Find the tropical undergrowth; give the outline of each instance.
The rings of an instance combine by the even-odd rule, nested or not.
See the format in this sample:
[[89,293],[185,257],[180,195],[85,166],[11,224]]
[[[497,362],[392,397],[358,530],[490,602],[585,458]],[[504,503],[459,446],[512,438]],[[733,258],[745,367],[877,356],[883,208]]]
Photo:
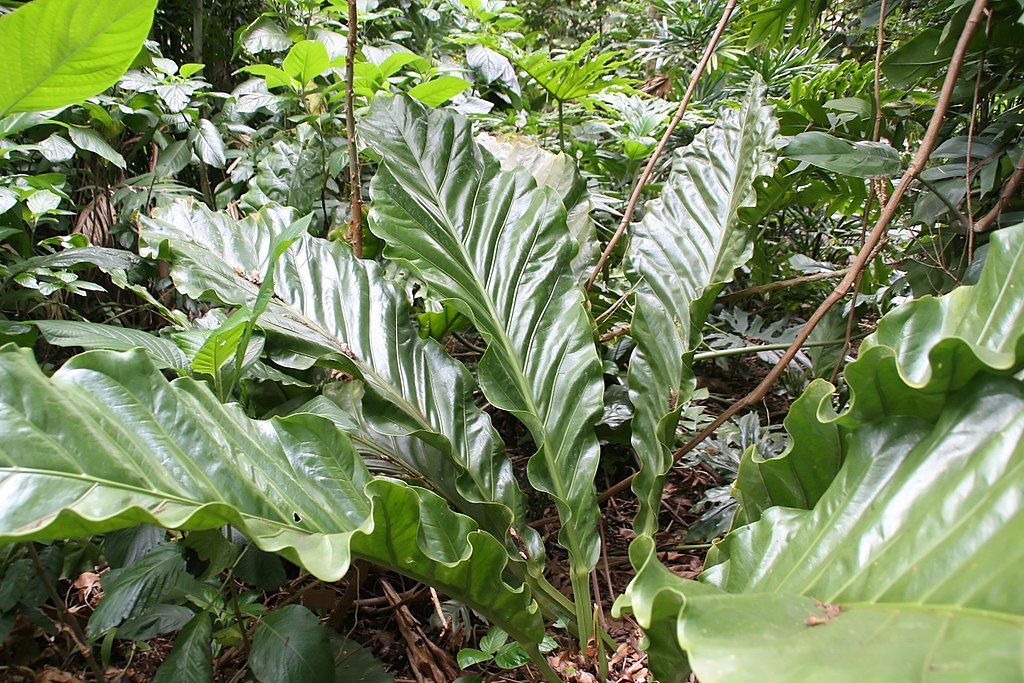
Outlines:
[[[346,635],[358,602],[388,606],[420,680],[480,676],[481,665],[554,681],[609,677],[626,659],[609,619],[630,619],[644,636],[636,655],[659,681],[809,681],[1021,679],[1024,443],[1024,226],[1021,221],[1020,3],[947,1],[940,7],[744,1],[706,67],[679,56],[679,46],[702,46],[736,3],[653,2],[646,22],[631,1],[557,13],[547,45],[537,12],[503,2],[239,3],[216,22],[238,24],[232,54],[208,46],[212,72],[204,78],[202,2],[196,2],[194,62],[157,13],[159,43],[146,43],[157,4],[107,0],[87,7],[35,0],[0,18],[11,78],[0,89],[0,342],[0,572],[0,636],[34,628],[66,637],[73,666],[103,680],[121,656],[167,638],[153,681],[245,680],[391,680],[380,661]],[[616,597],[591,590],[608,566],[607,499],[629,487],[629,585]],[[664,525],[680,476],[705,476],[682,539],[667,549]],[[453,659],[429,641],[404,604],[421,597],[465,647]],[[664,564],[667,551],[708,549],[700,577],[683,579]],[[736,400],[767,405],[725,423],[712,438],[691,439]],[[677,130],[668,122],[689,76],[696,97]],[[382,577],[379,604],[359,597],[369,571]],[[651,177],[627,203],[645,161],[665,150]],[[843,305],[814,310],[842,277],[834,298],[853,290]],[[59,593],[70,584],[89,609],[71,609]],[[637,209],[622,241],[616,219]],[[615,11],[631,18],[604,32]]]

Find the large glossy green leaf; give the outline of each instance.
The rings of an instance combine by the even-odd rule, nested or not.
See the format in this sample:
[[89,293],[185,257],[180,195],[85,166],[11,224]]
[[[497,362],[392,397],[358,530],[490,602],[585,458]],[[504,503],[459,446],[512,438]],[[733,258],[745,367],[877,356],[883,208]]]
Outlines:
[[559,194],[567,211],[567,225],[579,246],[579,251],[572,263],[573,272],[580,278],[585,277],[596,260],[599,250],[596,238],[596,224],[589,214],[593,207],[585,181],[567,154],[549,152],[527,138],[510,140],[506,138],[500,139],[482,132],[476,138],[477,142],[500,160],[502,171],[510,171],[520,165],[531,171],[539,186],[549,186]]
[[149,32],[158,0],[93,0],[89,2],[68,2],[64,0],[33,0],[11,13],[0,16],[0,43],[3,47],[3,77],[0,81],[0,117],[9,113],[53,109],[84,100],[101,92],[115,83],[124,73],[138,53]]
[[475,143],[469,121],[450,112],[430,110],[407,97],[377,98],[361,125],[362,138],[383,158],[371,185],[370,229],[388,242],[386,256],[411,268],[437,295],[472,320],[489,345],[479,365],[479,382],[490,403],[519,417],[529,429],[538,450],[527,468],[533,486],[552,495],[563,523],[559,541],[570,551],[575,587],[589,612],[587,575],[598,557],[597,508],[593,480],[600,450],[592,427],[600,412],[603,392],[601,365],[594,346],[591,325],[569,264],[578,249],[566,228],[564,205],[551,188],[538,188],[534,177],[523,168],[504,173],[495,159]]
[[846,369],[847,382],[862,389],[856,392],[850,410],[837,417],[831,406],[833,386],[819,379],[793,405],[785,424],[793,439],[790,448],[778,458],[765,460],[752,450],[744,455],[733,494],[743,506],[738,522],[756,521],[765,509],[776,506],[810,509],[828,487],[842,463],[843,452],[840,442],[852,428],[867,420],[892,414],[913,415],[930,421],[948,401],[948,390],[961,388],[980,372],[1012,372],[1024,365],[1024,297],[1020,296],[1024,279],[1024,224],[994,233],[988,257],[976,286],[962,287],[941,298],[927,296],[904,305],[884,317],[876,330],[860,347],[861,354],[876,348],[875,363],[856,362]]
[[[278,363],[302,368],[318,361],[333,364],[363,381],[357,390],[328,389],[327,394],[359,394],[359,419],[351,421],[361,442],[429,480],[443,495],[501,539],[505,537],[512,512],[533,560],[542,561],[543,548],[524,520],[524,502],[502,444],[486,415],[472,403],[473,380],[463,366],[451,359],[435,341],[420,339],[402,291],[386,279],[376,263],[355,259],[349,246],[304,235],[276,260],[274,293],[258,323],[269,333],[267,348]],[[259,274],[266,272],[275,238],[294,222],[292,211],[271,205],[241,222],[193,203],[183,202],[156,211],[153,218],[140,218],[142,251],[172,257],[171,275],[179,289],[193,298],[240,306],[257,297]]]
[[[827,384],[811,385],[800,423],[790,425],[795,445],[784,460],[764,462],[759,469],[775,477],[751,518],[759,521],[733,531],[710,555],[700,583],[676,578],[655,560],[651,539],[640,539],[630,551],[639,573],[618,608],[633,610],[652,639],[651,662],[671,682],[686,653],[701,681],[1020,680],[1024,614],[1024,502],[1024,380],[1012,375],[1024,368],[1016,292],[1024,228],[997,233],[979,284],[937,300],[918,300],[884,319],[845,372],[852,396],[851,408],[837,417],[827,402]],[[802,475],[819,460],[842,463],[827,487]],[[806,510],[776,505],[788,496]],[[984,322],[958,324],[976,310]],[[928,374],[918,364],[923,358],[935,365]],[[785,486],[805,486],[805,492],[786,491]],[[836,438],[820,438],[831,427]],[[1002,333],[986,334],[985,325]]]
[[156,336],[141,330],[94,323],[83,321],[57,320],[34,321],[48,343],[64,347],[82,347],[88,349],[128,350],[134,348],[145,348],[161,367],[178,370],[185,370],[188,366],[188,362],[184,354],[173,341]]
[[246,417],[237,405],[221,405],[205,385],[186,378],[168,382],[140,349],[124,353],[90,352],[75,357],[50,378],[43,375],[29,352],[8,347],[0,353],[0,419],[5,435],[0,452],[0,541],[57,538],[95,534],[140,523],[197,530],[233,525],[263,550],[281,553],[325,581],[343,577],[353,555],[369,559],[456,596],[525,642],[540,642],[544,626],[527,590],[510,588],[502,579],[508,558],[504,547],[467,517],[451,512],[441,497],[391,480],[373,480],[346,435],[324,418],[305,414],[259,422]]
[[648,203],[645,216],[634,228],[625,273],[637,291],[631,332],[637,344],[630,363],[629,376],[630,398],[635,408],[632,441],[641,465],[633,486],[642,506],[634,524],[640,533],[653,533],[658,527],[657,515],[665,476],[672,463],[671,453],[678,416],[696,387],[691,365],[691,355],[700,341],[700,331],[718,290],[751,255],[752,231],[740,218],[740,210],[755,203],[754,179],[772,172],[775,156],[770,146],[778,127],[774,116],[764,101],[764,85],[754,85],[740,110],[723,110],[715,125],[701,132],[690,146],[676,153],[672,172],[660,198]]
[[249,183],[249,189],[240,199],[241,208],[246,211],[256,211],[269,203],[274,202],[295,208],[301,213],[306,213],[318,208],[325,183],[325,153],[320,137],[312,126],[302,122],[293,131],[289,131],[273,144],[257,164],[256,173]]

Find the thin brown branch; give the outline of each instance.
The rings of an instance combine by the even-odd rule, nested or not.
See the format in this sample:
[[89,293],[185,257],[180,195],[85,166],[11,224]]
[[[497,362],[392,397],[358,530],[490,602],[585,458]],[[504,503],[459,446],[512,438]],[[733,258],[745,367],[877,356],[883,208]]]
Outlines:
[[1003,211],[1014,197],[1024,178],[1024,152],[1022,152],[1014,171],[1003,187],[999,199],[994,207],[981,219],[975,223],[974,230],[977,233],[985,232],[991,229]]
[[791,287],[806,283],[839,278],[844,276],[848,273],[849,267],[840,270],[819,272],[790,279],[754,286],[720,297],[717,301],[721,303],[726,303],[777,290]]
[[[844,278],[808,320],[796,338],[762,382],[754,390],[728,408],[713,422],[674,453],[673,457],[677,460],[691,451],[737,413],[760,402],[772,386],[781,376],[815,328],[831,308],[845,296],[868,263],[876,247],[884,235],[889,224],[896,215],[900,202],[914,180],[923,169],[938,140],[943,122],[951,102],[954,88],[963,64],[969,41],[977,29],[988,0],[976,0],[960,36],[928,127],[917,153],[886,203],[878,220]],[[630,486],[632,475],[603,492],[598,498],[601,503]]]
[[615,233],[612,237],[593,270],[585,285],[585,290],[589,292],[615,247],[620,240],[630,222],[643,190],[649,179],[674,130],[681,120],[696,89],[697,84],[713,54],[729,19],[735,8],[738,0],[729,0],[723,12],[715,31],[708,43],[700,61],[693,71],[685,94],[658,145],[652,154],[638,180]]
[[347,47],[345,111],[347,127],[351,215],[349,226],[348,239],[357,258],[363,258],[362,229],[362,212],[360,171],[354,110],[354,70],[357,42],[357,27],[358,19],[357,0],[348,0],[348,28]]

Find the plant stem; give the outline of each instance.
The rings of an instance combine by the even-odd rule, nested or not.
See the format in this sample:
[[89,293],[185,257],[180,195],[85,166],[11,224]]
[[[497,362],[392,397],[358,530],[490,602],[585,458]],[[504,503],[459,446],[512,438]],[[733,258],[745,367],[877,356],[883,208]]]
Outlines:
[[[724,423],[739,412],[760,402],[779,378],[815,328],[834,305],[844,297],[867,264],[893,218],[905,193],[923,169],[937,142],[970,41],[988,4],[986,0],[976,0],[957,44],[932,117],[920,147],[883,209],[877,222],[844,278],[813,314],[784,354],[762,382],[746,396],[733,404],[713,422],[673,454],[673,459],[678,460],[714,433]],[[624,479],[608,489],[599,496],[600,503],[629,487],[635,475]]]
[[710,39],[702,57],[692,73],[687,89],[674,116],[637,181],[618,227],[594,268],[585,285],[585,291],[589,291],[622,236],[632,217],[640,196],[654,169],[674,130],[681,120],[694,93],[698,82],[715,49],[729,19],[737,4],[737,0],[729,0],[723,12],[715,31]]
[[61,622],[68,626],[76,639],[79,650],[84,656],[89,667],[99,683],[105,683],[106,679],[103,669],[95,658],[88,639],[77,620],[69,614],[63,600],[50,580],[43,565],[33,542],[28,542],[26,546],[38,579],[42,583],[55,607]]
[[570,570],[570,578],[573,591],[573,600],[575,604],[578,637],[581,647],[585,647],[594,635],[593,626],[592,600],[590,586],[590,572],[583,568],[572,566]]
[[550,683],[562,683],[562,679],[556,671],[551,666],[548,662],[545,656],[541,653],[538,645],[533,643],[529,644],[521,643],[524,650],[531,660],[540,671],[544,678]]
[[359,161],[354,110],[354,69],[357,41],[357,25],[358,17],[357,0],[348,0],[348,23],[345,106],[349,162],[350,202],[351,210],[348,239],[357,258],[363,258],[362,229],[362,211]]
[[564,130],[563,107],[563,102],[559,99],[557,102],[557,108],[559,132],[559,144],[560,150],[564,155],[565,149]]

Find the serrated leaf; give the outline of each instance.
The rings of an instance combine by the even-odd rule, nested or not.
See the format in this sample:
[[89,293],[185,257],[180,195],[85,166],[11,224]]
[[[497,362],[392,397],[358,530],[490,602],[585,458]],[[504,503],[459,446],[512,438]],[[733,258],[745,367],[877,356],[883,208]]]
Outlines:
[[[526,588],[511,588],[502,578],[509,558],[501,543],[478,529],[471,519],[452,512],[437,495],[395,481],[373,480],[347,437],[326,420],[309,414],[259,421],[247,418],[238,405],[221,405],[205,385],[184,377],[169,383],[141,350],[122,353],[92,351],[75,357],[49,378],[42,374],[29,351],[8,347],[0,353],[0,420],[7,436],[0,445],[0,541],[65,537],[95,534],[144,522],[199,531],[229,524],[247,534],[262,550],[281,553],[323,580],[334,581],[345,574],[353,553],[455,595],[524,642],[540,642],[544,626]],[[112,626],[127,613],[123,603],[115,602],[94,615],[94,631]]]
[[126,168],[126,163],[122,155],[112,148],[108,142],[97,133],[90,129],[71,126],[68,130],[71,140],[80,148],[94,153],[118,167],[122,169]]
[[628,380],[634,412],[632,443],[642,466],[632,484],[641,506],[634,523],[638,533],[653,533],[658,527],[657,517],[666,473],[670,470],[678,416],[697,386],[690,359],[701,339],[700,332],[716,296],[736,268],[746,262],[752,250],[752,232],[739,215],[742,208],[756,203],[755,178],[773,172],[775,156],[769,149],[778,127],[771,109],[764,101],[764,85],[754,84],[740,110],[723,110],[715,125],[701,132],[690,146],[675,153],[672,173],[659,199],[648,202],[644,218],[636,225],[624,271],[637,293],[631,332],[638,345],[630,361]]
[[162,368],[185,370],[188,366],[187,359],[172,341],[164,339],[140,330],[81,321],[56,320],[34,321],[48,343],[63,347],[81,347],[87,349],[103,349],[121,351],[143,347]]
[[470,318],[489,344],[479,366],[480,385],[491,404],[515,414],[529,428],[538,450],[527,468],[533,486],[552,495],[563,523],[559,539],[573,558],[573,583],[589,611],[588,574],[599,553],[596,498],[593,481],[600,449],[592,427],[600,415],[603,391],[601,362],[595,351],[590,323],[569,264],[577,249],[565,225],[565,209],[552,189],[539,187],[526,169],[504,173],[495,159],[474,142],[469,121],[448,111],[431,110],[404,96],[376,99],[361,126],[361,137],[382,157],[381,167],[371,184],[370,230],[389,243],[384,255],[411,268],[437,294]]
[[115,83],[136,56],[149,32],[157,2],[153,0],[96,0],[86,3],[71,3],[60,0],[36,0],[0,17],[0,45],[4,46],[4,78],[0,80],[0,116],[13,112],[26,112],[52,109],[84,100],[101,92]]
[[203,612],[196,615],[179,633],[172,649],[157,671],[152,683],[213,683],[213,636],[212,619],[208,613]]
[[116,575],[108,574],[114,578],[103,581],[104,596],[89,619],[87,632],[90,637],[96,637],[121,624],[124,620],[142,615],[164,599],[185,569],[185,561],[177,544],[163,543],[152,549],[136,563],[124,569],[116,570]]
[[255,677],[265,683],[304,683],[333,680],[334,674],[333,658],[330,648],[330,632],[307,608],[297,605],[289,605],[278,609],[266,616],[255,630],[248,662]]

